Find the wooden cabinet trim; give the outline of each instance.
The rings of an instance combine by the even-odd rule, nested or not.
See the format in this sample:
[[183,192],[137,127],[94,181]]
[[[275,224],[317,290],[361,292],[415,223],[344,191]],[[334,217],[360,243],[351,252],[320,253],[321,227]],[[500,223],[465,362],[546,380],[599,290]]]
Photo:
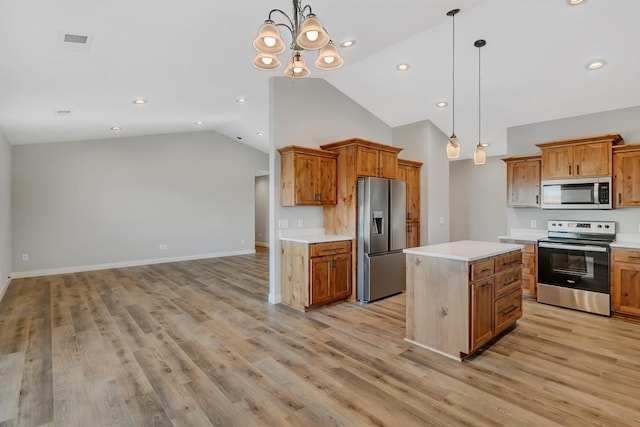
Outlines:
[[398,158],[398,166],[402,166],[413,167],[420,169],[424,163],[420,162],[406,159],[402,159]]
[[320,146],[324,150],[333,150],[355,145],[356,146],[362,146],[375,149],[384,151],[388,151],[396,154],[403,150],[403,148],[380,143],[357,138],[353,138],[347,140],[339,141],[322,145]]
[[504,158],[501,160],[506,163],[513,162],[535,161],[540,161],[542,160],[542,156],[541,154],[538,154],[534,155],[515,156]]
[[576,139],[572,139],[549,142],[536,144],[535,145],[541,149],[558,147],[565,146],[572,146],[576,145],[593,143],[598,142],[610,142],[615,145],[623,143],[623,138],[618,134],[606,134],[608,135],[603,135],[584,138]]
[[337,159],[338,153],[333,152],[329,151],[325,151],[308,147],[299,146],[295,145],[283,147],[276,149],[280,154],[293,153],[307,154],[310,155]]

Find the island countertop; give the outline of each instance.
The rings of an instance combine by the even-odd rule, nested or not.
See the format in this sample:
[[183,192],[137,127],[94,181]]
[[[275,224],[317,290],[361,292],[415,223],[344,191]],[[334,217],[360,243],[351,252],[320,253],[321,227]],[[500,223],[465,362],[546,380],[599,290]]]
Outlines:
[[408,254],[465,261],[473,261],[514,251],[523,249],[524,245],[480,241],[464,240],[453,242],[412,248],[404,249],[404,253]]

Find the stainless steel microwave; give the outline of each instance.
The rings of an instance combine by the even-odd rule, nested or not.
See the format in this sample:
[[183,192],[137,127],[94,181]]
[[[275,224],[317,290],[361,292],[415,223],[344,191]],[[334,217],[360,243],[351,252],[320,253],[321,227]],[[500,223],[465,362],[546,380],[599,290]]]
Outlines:
[[578,178],[562,180],[544,180],[541,182],[542,192],[542,202],[541,207],[544,209],[612,209],[612,192],[611,177],[598,177],[594,178]]

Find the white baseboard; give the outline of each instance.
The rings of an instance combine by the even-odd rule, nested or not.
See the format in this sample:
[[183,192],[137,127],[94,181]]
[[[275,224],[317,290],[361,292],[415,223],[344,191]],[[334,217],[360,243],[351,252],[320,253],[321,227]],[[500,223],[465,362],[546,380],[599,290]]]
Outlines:
[[281,294],[273,295],[275,294],[269,293],[268,301],[272,304],[277,304],[281,302],[282,301],[282,297]]
[[7,289],[12,279],[13,278],[8,278],[0,290],[0,300],[1,302]]
[[166,258],[129,261],[113,263],[79,266],[18,272],[12,273],[10,278],[26,278],[53,275],[75,273],[80,272],[118,268],[130,267],[157,264],[196,260],[212,258],[254,254],[256,254],[255,248],[250,250],[246,250],[194,255]]
[[260,242],[256,241],[255,244],[257,246],[264,247],[268,248],[269,246],[267,242]]

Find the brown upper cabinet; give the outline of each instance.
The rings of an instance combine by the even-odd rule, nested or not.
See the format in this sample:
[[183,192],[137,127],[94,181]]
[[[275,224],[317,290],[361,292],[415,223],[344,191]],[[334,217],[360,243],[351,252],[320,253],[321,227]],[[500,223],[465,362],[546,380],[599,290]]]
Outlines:
[[415,247],[420,246],[420,170],[423,163],[402,159],[398,159],[398,179],[406,182],[406,247]]
[[535,144],[542,150],[542,180],[569,178],[612,176],[612,147],[624,141],[620,135],[614,134],[585,138],[559,141],[540,144]]
[[511,157],[503,159],[507,166],[507,204],[511,207],[540,207],[541,155],[525,156]]
[[337,154],[294,145],[278,149],[281,155],[281,204],[285,206],[308,205],[335,205],[337,198]]
[[355,160],[357,176],[364,176],[396,179],[398,172],[398,162],[397,155],[403,149],[396,147],[356,138],[352,139],[326,144],[321,146],[322,150],[334,151],[351,146],[355,147]]
[[613,148],[613,182],[614,198],[613,203],[614,207],[640,207],[640,144],[630,144],[617,146]]

